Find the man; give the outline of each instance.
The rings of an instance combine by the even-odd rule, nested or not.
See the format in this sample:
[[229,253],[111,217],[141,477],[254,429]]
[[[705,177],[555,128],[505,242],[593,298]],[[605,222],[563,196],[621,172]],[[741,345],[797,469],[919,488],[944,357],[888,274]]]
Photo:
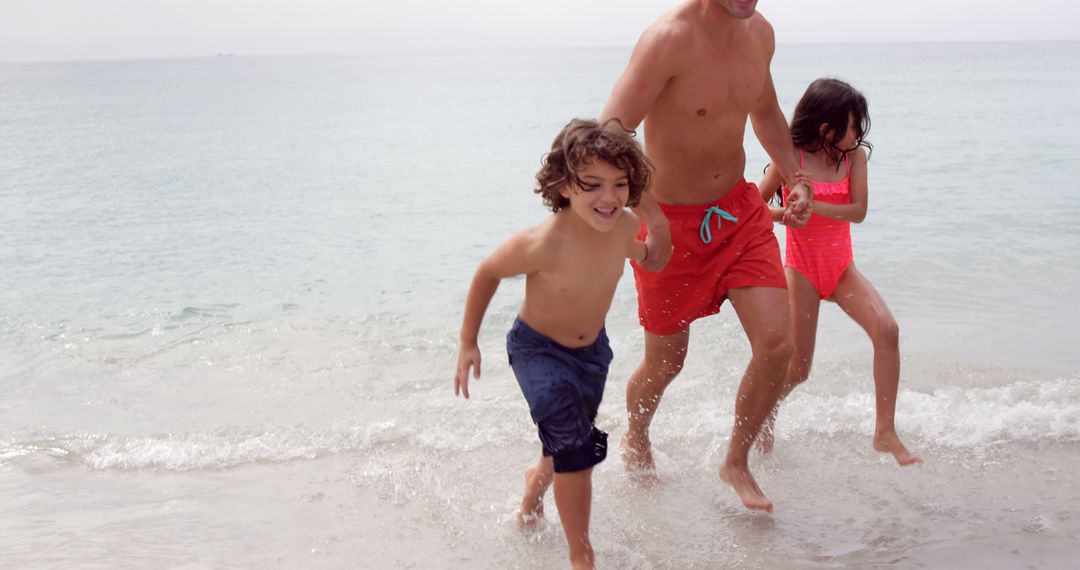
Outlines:
[[645,30],[603,110],[602,119],[618,118],[626,128],[635,129],[644,119],[646,151],[656,168],[651,190],[636,210],[648,229],[646,263],[635,267],[640,319],[645,329],[645,357],[627,384],[628,431],[622,443],[627,469],[650,471],[654,468],[648,429],[664,390],[683,367],[691,321],[717,312],[725,298],[731,300],[751,344],[752,356],[737,393],[733,434],[719,476],[730,484],[748,508],[772,511],[772,504],[756,483],[748,467],[748,454],[756,435],[775,404],[792,349],[785,277],[769,211],[756,188],[743,180],[745,154],[742,145],[747,116],[760,142],[793,192],[782,222],[802,226],[811,215],[810,190],[797,172],[790,133],[777,99],[769,68],[775,47],[772,27],[755,9],[757,0],[686,0]]

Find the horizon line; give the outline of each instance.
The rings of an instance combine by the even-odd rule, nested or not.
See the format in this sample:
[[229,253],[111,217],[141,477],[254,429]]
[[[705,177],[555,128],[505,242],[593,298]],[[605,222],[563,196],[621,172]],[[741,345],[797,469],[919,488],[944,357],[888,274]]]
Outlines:
[[[15,64],[121,62],[204,59],[224,57],[299,57],[322,56],[377,55],[418,55],[428,53],[468,53],[498,51],[514,52],[554,50],[609,49],[632,49],[633,44],[621,45],[590,45],[541,46],[439,47],[409,48],[365,48],[341,50],[320,50],[285,52],[261,51],[254,52],[222,51],[201,53],[165,54],[145,56],[118,56],[24,59],[5,59],[0,55],[0,65]],[[1078,39],[996,39],[992,40],[932,40],[850,41],[839,42],[825,41],[813,41],[777,42],[777,46],[904,45],[914,45],[999,44],[1080,43]]]

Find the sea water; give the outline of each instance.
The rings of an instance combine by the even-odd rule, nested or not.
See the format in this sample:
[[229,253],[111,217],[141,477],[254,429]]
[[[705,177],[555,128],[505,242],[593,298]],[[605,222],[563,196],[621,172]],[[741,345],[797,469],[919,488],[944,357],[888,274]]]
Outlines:
[[[541,156],[570,117],[596,117],[630,54],[627,48],[214,58],[0,65],[0,504],[0,567],[550,568],[565,565],[566,547],[551,498],[546,525],[526,535],[513,525],[525,468],[539,456],[539,442],[505,357],[503,338],[524,294],[521,278],[502,284],[482,328],[483,374],[468,402],[453,398],[452,378],[465,293],[475,266],[500,240],[548,215],[531,189]],[[813,375],[784,406],[773,456],[752,456],[751,465],[777,510],[771,515],[747,512],[717,474],[732,426],[734,395],[750,351],[731,307],[693,326],[686,368],[666,393],[652,430],[661,485],[644,489],[625,476],[615,446],[595,472],[592,538],[602,568],[1071,567],[1079,556],[1080,360],[1076,295],[1080,290],[1080,203],[1073,196],[1080,159],[1080,43],[779,45],[772,69],[780,103],[788,117],[808,82],[820,76],[841,77],[866,93],[873,122],[868,217],[853,229],[856,262],[887,300],[901,327],[903,366],[896,427],[924,465],[902,469],[870,448],[874,411],[870,342],[835,305],[823,306]],[[626,272],[606,323],[616,356],[597,423],[616,440],[626,431],[623,390],[643,351],[632,277]],[[768,160],[748,128],[746,177],[756,181]]]

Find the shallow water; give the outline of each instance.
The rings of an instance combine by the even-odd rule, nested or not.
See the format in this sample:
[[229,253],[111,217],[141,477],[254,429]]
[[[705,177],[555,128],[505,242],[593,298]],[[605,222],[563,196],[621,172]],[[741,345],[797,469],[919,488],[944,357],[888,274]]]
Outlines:
[[[485,374],[468,403],[452,398],[452,370],[464,293],[475,264],[508,233],[545,216],[530,181],[551,138],[570,117],[597,114],[629,52],[613,49],[0,65],[0,256],[0,496],[10,516],[0,519],[0,567],[554,567],[565,560],[565,543],[551,502],[547,527],[525,537],[512,525],[525,468],[540,446],[503,354],[503,336],[521,302],[521,279],[502,285],[481,332]],[[731,429],[735,385],[750,353],[732,311],[694,325],[686,369],[667,394],[653,429],[661,486],[643,489],[625,477],[615,453],[596,470],[593,541],[604,568],[1070,567],[1078,555],[1078,485],[1072,471],[1080,456],[1080,364],[1070,292],[1080,290],[1079,209],[1063,189],[1078,162],[1077,44],[950,44],[948,58],[934,45],[780,46],[773,72],[787,113],[808,81],[824,73],[848,79],[867,94],[872,113],[871,213],[853,232],[857,262],[887,299],[901,326],[903,366],[897,428],[926,464],[905,470],[870,449],[873,417],[869,340],[833,306],[823,308],[814,376],[783,408],[776,455],[751,461],[776,509],[775,515],[747,513],[715,475]],[[630,273],[626,273],[607,322],[616,357],[597,424],[616,440],[625,432],[622,389],[642,350]],[[753,180],[766,160],[749,137],[747,175]]]

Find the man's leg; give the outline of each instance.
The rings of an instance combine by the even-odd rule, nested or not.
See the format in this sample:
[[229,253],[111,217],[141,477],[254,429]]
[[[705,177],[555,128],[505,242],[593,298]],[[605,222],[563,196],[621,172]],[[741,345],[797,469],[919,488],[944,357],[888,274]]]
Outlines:
[[813,360],[820,307],[820,295],[807,278],[790,266],[786,271],[791,322],[793,327],[793,355],[786,370],[784,382],[775,407],[763,426],[757,438],[757,448],[764,453],[769,453],[773,450],[775,421],[782,401],[801,383],[808,378]]
[[662,336],[645,331],[645,357],[628,381],[626,396],[628,427],[622,442],[622,455],[627,471],[652,472],[654,465],[649,434],[649,428],[664,391],[682,368],[685,359],[689,336],[688,328],[672,335]]
[[747,287],[729,290],[728,295],[751,344],[752,357],[740,384],[735,407],[735,420],[727,456],[720,470],[720,477],[730,483],[748,508],[772,511],[772,504],[758,487],[748,468],[748,454],[755,438],[777,401],[792,352],[792,345],[787,293],[784,289],[776,287]]

